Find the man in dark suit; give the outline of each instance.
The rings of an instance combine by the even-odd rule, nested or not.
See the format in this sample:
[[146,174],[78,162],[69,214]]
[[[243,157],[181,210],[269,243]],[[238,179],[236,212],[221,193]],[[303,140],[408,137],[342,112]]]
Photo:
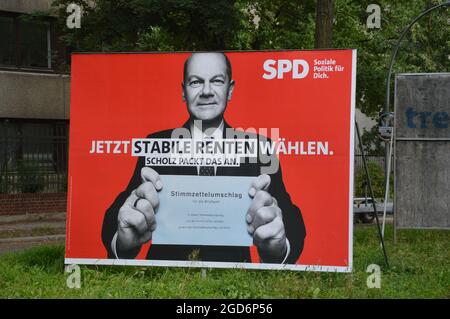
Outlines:
[[[249,195],[252,201],[246,215],[247,229],[253,238],[253,243],[257,247],[262,263],[295,263],[302,252],[306,231],[300,210],[292,202],[285,188],[280,167],[271,174],[262,174],[263,165],[260,152],[256,161],[246,161],[237,167],[208,166],[194,167],[167,166],[145,167],[144,158],[139,158],[133,175],[125,191],[121,193],[107,211],[104,219],[102,237],[109,258],[120,258],[131,259],[136,257],[143,244],[151,240],[153,231],[157,228],[155,217],[159,204],[158,192],[164,187],[159,175],[256,176],[249,188]],[[194,53],[186,60],[184,68],[184,77],[182,85],[183,99],[186,103],[190,117],[182,128],[154,133],[147,138],[174,138],[186,131],[191,138],[230,138],[229,133],[238,138],[241,133],[233,130],[224,120],[223,116],[228,102],[231,98],[235,83],[232,79],[231,65],[226,55],[219,53]],[[147,254],[147,259],[158,260],[188,260],[194,252],[197,259],[203,261],[230,262],[251,262],[249,247],[224,246],[159,245],[153,244]],[[262,137],[255,134],[249,138],[261,139]]]

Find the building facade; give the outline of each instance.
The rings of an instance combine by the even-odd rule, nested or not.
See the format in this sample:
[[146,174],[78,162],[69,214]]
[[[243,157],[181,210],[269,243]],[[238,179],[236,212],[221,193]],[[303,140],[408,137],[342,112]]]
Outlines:
[[0,215],[21,212],[64,211],[67,188],[67,167],[70,85],[70,78],[66,71],[67,50],[58,38],[56,23],[56,16],[52,14],[52,0],[1,0],[0,5],[0,184]]

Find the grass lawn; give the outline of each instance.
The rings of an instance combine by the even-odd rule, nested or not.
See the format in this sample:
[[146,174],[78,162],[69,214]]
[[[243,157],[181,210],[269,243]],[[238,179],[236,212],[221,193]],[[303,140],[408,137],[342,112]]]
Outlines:
[[[450,231],[404,230],[398,232],[398,243],[394,245],[392,239],[392,227],[388,227],[386,234],[387,250],[390,258],[391,268],[387,269],[383,264],[383,256],[379,245],[376,226],[356,226],[355,228],[354,247],[354,272],[350,274],[334,273],[217,269],[207,270],[206,278],[201,278],[201,270],[197,268],[181,268],[106,266],[81,266],[81,289],[68,289],[66,283],[67,275],[63,271],[64,247],[59,245],[34,248],[24,252],[7,254],[0,257],[0,298],[7,298],[316,298],[450,298]],[[381,265],[381,289],[368,289],[366,283],[369,273],[365,273],[367,266],[374,263]]]

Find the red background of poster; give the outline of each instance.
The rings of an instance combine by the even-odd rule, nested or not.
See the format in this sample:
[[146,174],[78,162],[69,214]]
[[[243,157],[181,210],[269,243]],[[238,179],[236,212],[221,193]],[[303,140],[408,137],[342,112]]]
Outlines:
[[[284,182],[293,202],[301,209],[307,232],[304,249],[298,263],[304,265],[349,266],[349,225],[350,159],[352,50],[333,50],[326,51],[227,52],[233,68],[233,77],[236,83],[232,98],[225,113],[225,119],[232,127],[249,128],[267,128],[270,136],[270,128],[280,128],[280,135],[288,141],[328,141],[334,156],[300,155],[280,155]],[[124,190],[132,175],[137,159],[129,154],[89,154],[93,140],[130,140],[134,137],[146,137],[149,133],[181,126],[189,117],[181,93],[183,64],[189,53],[151,53],[147,54],[74,54],[72,60],[69,177],[66,258],[108,258],[101,240],[101,231],[104,214],[119,193]],[[263,64],[266,59],[303,59],[308,61],[310,68],[308,76],[303,79],[292,79],[290,73],[286,73],[284,79],[263,80]],[[336,63],[345,67],[343,72],[329,73],[330,79],[313,79],[315,59],[335,59]],[[145,258],[146,251],[141,251],[140,258]]]

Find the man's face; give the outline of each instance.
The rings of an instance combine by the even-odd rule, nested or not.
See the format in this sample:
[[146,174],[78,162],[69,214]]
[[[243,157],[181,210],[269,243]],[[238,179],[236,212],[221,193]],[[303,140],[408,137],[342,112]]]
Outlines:
[[195,119],[206,121],[211,121],[216,120],[222,117],[228,102],[231,98],[234,85],[234,81],[228,78],[225,59],[222,54],[216,53],[197,53],[190,57],[186,71],[183,88],[183,100],[186,102],[190,115]]

